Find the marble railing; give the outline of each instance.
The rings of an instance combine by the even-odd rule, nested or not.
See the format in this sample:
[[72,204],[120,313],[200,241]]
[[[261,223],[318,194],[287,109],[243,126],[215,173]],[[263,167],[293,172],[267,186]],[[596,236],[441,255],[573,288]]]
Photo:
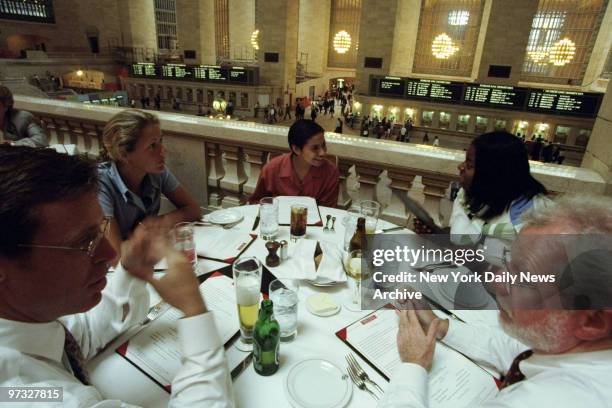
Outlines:
[[[229,207],[244,204],[254,189],[261,170],[269,158],[287,151],[287,127],[265,125],[249,122],[213,119],[173,113],[155,112],[160,119],[167,151],[166,158],[169,167],[200,204],[207,207]],[[373,199],[383,203],[382,217],[395,223],[404,223],[407,215],[403,205],[391,192],[396,191],[407,192],[421,200],[429,211],[439,217],[441,204],[450,181],[457,179],[457,167],[464,157],[464,152],[425,145],[409,144],[343,135],[327,132],[326,137],[329,153],[337,162],[340,172],[340,190],[338,207],[347,208],[362,199]],[[49,134],[52,143],[75,144],[80,151],[96,157],[99,153],[103,126],[120,109],[118,108],[20,96],[15,96],[16,108],[28,110],[38,117]],[[567,192],[600,193],[604,191],[604,182],[598,174],[589,169],[531,162],[533,173],[549,190],[559,193]]]

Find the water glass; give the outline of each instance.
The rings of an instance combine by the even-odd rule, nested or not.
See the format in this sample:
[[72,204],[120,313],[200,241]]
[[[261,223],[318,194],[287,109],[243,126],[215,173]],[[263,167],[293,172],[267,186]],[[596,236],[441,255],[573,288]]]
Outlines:
[[365,200],[360,203],[361,214],[366,220],[366,234],[374,234],[375,232],[380,212],[381,205],[377,201]]
[[237,307],[240,325],[241,339],[243,343],[252,344],[253,340],[253,330],[258,317],[262,271],[262,264],[256,257],[242,257],[235,261],[233,265],[233,275],[236,292],[236,297]]
[[291,214],[290,233],[290,237],[293,242],[295,242],[299,239],[303,238],[306,234],[307,220],[308,209],[306,206],[295,204],[291,206]]
[[196,248],[194,237],[194,230],[192,225],[186,221],[175,225],[172,231],[172,233],[174,248],[185,256],[195,269],[197,261]]
[[281,341],[286,342],[291,341],[295,338],[297,331],[298,298],[299,284],[297,280],[286,280],[282,281],[277,279],[270,283],[269,290],[269,296],[273,303],[273,307],[274,315],[280,326],[280,330]]
[[358,218],[361,216],[361,211],[357,209],[352,208],[347,210],[345,215],[342,220],[342,224],[345,228],[344,243],[344,249],[348,251],[351,240],[356,230]]
[[279,227],[278,216],[279,210],[278,199],[271,197],[265,197],[260,200],[260,235],[263,240],[273,240],[278,235]]

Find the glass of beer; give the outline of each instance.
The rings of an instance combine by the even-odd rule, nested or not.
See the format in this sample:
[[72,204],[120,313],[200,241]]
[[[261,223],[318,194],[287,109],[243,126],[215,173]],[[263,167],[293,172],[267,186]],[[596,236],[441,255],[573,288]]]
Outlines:
[[365,217],[366,221],[366,234],[374,234],[376,229],[377,224],[380,213],[381,204],[375,201],[367,200],[363,200],[360,204],[361,215]]
[[348,277],[349,288],[351,289],[351,295],[347,302],[344,303],[344,306],[351,311],[357,311],[361,310],[361,293],[362,267],[362,250],[353,250],[346,256],[344,264],[345,271]]
[[306,235],[307,217],[308,208],[306,206],[295,204],[291,206],[290,238],[294,242],[298,241],[297,240],[302,238]]
[[242,343],[250,345],[253,341],[253,329],[258,317],[262,271],[262,264],[256,257],[243,257],[235,261],[233,265],[233,275],[236,292],[237,309],[239,318],[241,338]]
[[196,247],[194,237],[194,230],[192,225],[186,221],[175,225],[172,231],[173,243],[176,250],[183,254],[192,265],[195,271],[197,262]]

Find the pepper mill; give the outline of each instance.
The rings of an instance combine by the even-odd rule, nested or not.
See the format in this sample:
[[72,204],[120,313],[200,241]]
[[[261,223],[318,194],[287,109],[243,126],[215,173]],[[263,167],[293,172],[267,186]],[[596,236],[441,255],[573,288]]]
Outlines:
[[277,253],[278,249],[279,249],[280,245],[277,241],[267,241],[265,246],[269,253],[266,257],[265,262],[267,267],[275,267],[280,265],[280,259]]

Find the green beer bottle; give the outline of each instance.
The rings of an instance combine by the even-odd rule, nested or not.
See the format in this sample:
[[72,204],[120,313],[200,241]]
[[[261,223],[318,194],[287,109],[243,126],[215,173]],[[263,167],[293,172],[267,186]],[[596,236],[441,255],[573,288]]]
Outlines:
[[279,369],[279,354],[280,332],[279,324],[273,316],[273,302],[270,300],[262,300],[259,312],[258,319],[254,327],[253,342],[253,356],[254,368],[257,373],[264,376],[268,376],[273,374]]

